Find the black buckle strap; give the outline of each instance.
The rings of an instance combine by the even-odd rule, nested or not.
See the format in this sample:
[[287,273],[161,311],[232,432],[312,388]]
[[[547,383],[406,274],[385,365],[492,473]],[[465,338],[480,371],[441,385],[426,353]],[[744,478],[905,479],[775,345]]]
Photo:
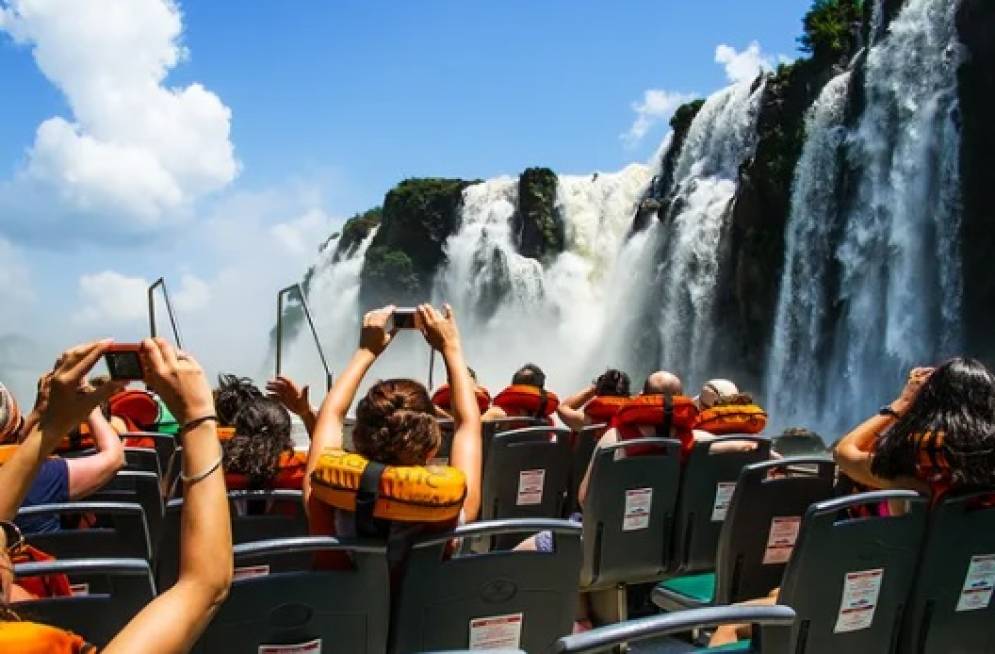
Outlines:
[[547,391],[543,388],[539,388],[539,395],[540,401],[538,406],[537,411],[534,417],[538,419],[542,419],[546,417],[547,413],[546,410],[548,402],[548,396]]
[[355,522],[357,535],[364,536],[375,536],[378,532],[378,526],[377,521],[374,517],[374,511],[376,503],[379,497],[380,481],[386,467],[385,465],[374,461],[369,461],[361,476],[356,498]]
[[662,421],[657,430],[657,436],[664,438],[669,438],[673,422],[674,404],[672,395],[668,393],[663,395],[662,401],[663,407]]

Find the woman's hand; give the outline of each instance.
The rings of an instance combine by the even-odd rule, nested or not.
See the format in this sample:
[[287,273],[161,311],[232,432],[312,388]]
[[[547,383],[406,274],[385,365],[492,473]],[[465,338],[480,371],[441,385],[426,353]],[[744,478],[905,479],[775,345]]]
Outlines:
[[60,439],[70,432],[74,427],[83,422],[94,408],[125,386],[120,382],[110,382],[97,390],[87,386],[85,382],[87,374],[103,354],[112,341],[108,339],[77,346],[63,353],[57,361],[53,371],[39,382],[39,390],[35,405],[39,414],[39,424],[45,435],[45,440]]
[[449,348],[460,346],[460,337],[452,307],[448,304],[443,305],[444,314],[440,314],[431,304],[422,304],[417,308],[418,326],[428,344],[433,348],[441,352]]
[[917,367],[910,371],[906,384],[898,398],[892,403],[891,408],[901,416],[912,406],[921,391],[923,386],[932,374],[935,369],[931,367]]
[[380,355],[387,348],[397,329],[387,330],[387,324],[393,313],[395,306],[389,305],[383,308],[371,311],[365,314],[361,330],[359,348],[371,352],[375,357]]
[[212,393],[200,364],[191,356],[183,352],[178,352],[164,338],[144,339],[141,345],[141,356],[146,384],[161,397],[167,406],[180,423],[184,424],[201,417],[213,415],[215,411]]
[[266,389],[272,398],[276,399],[289,411],[299,416],[309,414],[312,410],[309,398],[309,386],[300,387],[289,377],[280,375],[266,384]]

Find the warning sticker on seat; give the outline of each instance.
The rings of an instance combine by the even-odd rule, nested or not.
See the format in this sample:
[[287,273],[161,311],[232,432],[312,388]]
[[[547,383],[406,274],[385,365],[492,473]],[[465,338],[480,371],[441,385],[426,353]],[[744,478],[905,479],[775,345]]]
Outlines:
[[471,620],[469,624],[469,650],[504,649],[519,649],[520,645],[523,619],[523,613],[478,618]]
[[257,654],[320,654],[321,650],[322,639],[318,638],[311,641],[296,644],[274,645],[259,645]]
[[258,565],[256,566],[250,566],[236,567],[233,572],[233,580],[246,579],[256,577],[267,576],[270,572],[270,565]]
[[960,612],[987,608],[990,603],[995,585],[995,554],[972,556],[962,590],[955,611]]
[[865,629],[871,626],[874,616],[883,578],[883,568],[845,573],[841,605],[834,629],[834,633],[850,632]]
[[89,595],[89,583],[79,583],[77,584],[70,584],[70,594],[73,596],[85,596]]
[[717,484],[711,521],[724,521],[732,495],[736,485],[736,482],[720,482]]
[[541,504],[542,500],[545,469],[536,469],[534,470],[524,470],[520,471],[516,506],[536,505]]
[[646,529],[649,525],[652,502],[652,488],[641,488],[625,490],[625,507],[622,527],[622,531],[632,531]]
[[800,516],[777,516],[772,518],[762,565],[782,564],[788,561],[797,539],[800,523]]

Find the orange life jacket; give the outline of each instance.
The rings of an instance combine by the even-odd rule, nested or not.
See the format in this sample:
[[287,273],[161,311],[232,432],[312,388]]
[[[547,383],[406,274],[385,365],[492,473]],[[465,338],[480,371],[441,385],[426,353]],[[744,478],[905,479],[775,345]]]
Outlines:
[[[277,473],[265,487],[275,489],[301,490],[306,471],[307,453],[293,451],[295,452],[281,452],[279,460]],[[225,479],[228,490],[246,490],[251,488],[249,476],[235,472],[225,472]]]
[[548,417],[555,411],[559,404],[559,400],[555,393],[534,386],[524,385],[512,385],[502,390],[493,400],[493,404],[501,408],[511,417],[532,417],[539,418]]
[[26,621],[2,621],[0,625],[0,652],[16,652],[20,654],[86,654],[90,652],[96,652],[94,648],[77,635],[52,626]]
[[[435,392],[432,397],[432,401],[434,405],[446,411],[451,411],[451,399],[450,388],[448,384],[442,384]],[[479,411],[483,413],[490,407],[491,401],[491,396],[487,390],[479,386],[474,390]]]
[[631,398],[624,396],[596,396],[584,406],[584,413],[595,423],[609,423],[614,416],[629,402]]
[[[639,395],[628,402],[616,413],[611,424],[618,432],[620,440],[630,440],[642,438],[639,427],[653,427],[664,437],[670,437],[672,428],[682,445],[682,455],[686,457],[693,448],[694,442],[692,429],[697,416],[697,408],[692,399],[684,396],[658,395]],[[630,449],[629,453],[635,455],[653,450],[652,446],[645,449],[639,447]]]
[[743,434],[757,434],[763,431],[767,423],[767,414],[760,406],[753,404],[746,405],[722,405],[703,410],[698,415],[693,428],[716,435]]
[[160,409],[159,404],[151,393],[143,390],[134,389],[122,391],[109,399],[111,415],[121,417],[128,425],[130,430],[132,426],[136,427],[135,431],[154,431],[160,416]]
[[[36,598],[68,597],[72,595],[69,579],[65,574],[53,574],[49,575],[19,578],[16,584]],[[15,565],[25,563],[54,561],[54,557],[30,545],[26,545],[10,558]]]

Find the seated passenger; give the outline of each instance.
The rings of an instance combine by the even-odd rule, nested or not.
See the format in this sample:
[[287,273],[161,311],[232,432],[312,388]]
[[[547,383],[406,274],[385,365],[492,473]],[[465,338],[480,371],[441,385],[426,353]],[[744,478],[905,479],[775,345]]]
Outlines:
[[246,403],[263,398],[263,394],[255,385],[251,379],[230,374],[220,374],[218,378],[218,385],[214,392],[215,404],[220,424],[226,427],[233,427],[238,413]]
[[[436,414],[439,418],[447,420],[452,419],[451,396],[450,390],[448,384],[443,384],[432,394],[432,399],[433,403],[436,407]],[[477,402],[479,411],[483,414],[490,408],[492,399],[488,390],[479,384],[476,373],[473,368],[468,367],[467,370],[474,387],[474,392]]]
[[[86,422],[97,450],[94,454],[72,458],[51,457],[43,461],[21,505],[26,506],[67,502],[82,499],[102,488],[125,465],[124,445],[118,435],[109,424],[98,406],[91,410]],[[18,438],[23,439],[39,424],[52,382],[50,375],[44,375],[39,379],[36,406],[23,422],[22,432]],[[16,518],[15,522],[24,533],[47,533],[60,530],[59,520],[56,516]],[[8,401],[12,403],[16,412],[16,401],[11,396]],[[108,392],[115,390],[116,386],[108,388]]]
[[607,424],[630,395],[630,378],[624,371],[609,369],[594,380],[590,385],[576,394],[565,399],[557,408],[557,414],[565,425],[576,432],[591,424]]
[[546,375],[539,366],[528,362],[513,375],[510,386],[504,389],[494,397],[493,404],[482,416],[482,420],[487,421],[518,417],[540,419],[544,419],[552,424],[551,417],[560,402],[555,394],[545,389]]
[[841,471],[857,482],[869,487],[883,489],[898,488],[916,490],[930,494],[934,503],[952,488],[971,487],[987,488],[995,484],[995,376],[981,363],[973,359],[955,358],[936,368],[917,368],[911,371],[904,389],[898,398],[845,436],[835,449],[835,457]]
[[[683,387],[680,378],[674,374],[667,371],[657,371],[648,376],[644,383],[641,395],[636,397],[662,396],[677,397],[682,397]],[[586,500],[587,493],[593,461],[599,449],[608,446],[618,443],[623,438],[615,422],[619,416],[617,414],[612,425],[599,440],[578,491],[578,502],[583,506]],[[683,420],[671,423],[666,436],[676,438],[685,444],[692,442],[690,424],[683,424]],[[657,437],[661,424],[650,424],[636,425],[632,428],[634,437]]]
[[291,422],[289,414],[279,402],[270,398],[262,397],[248,401],[242,406],[235,417],[234,434],[230,439],[223,441],[225,477],[228,488],[234,490],[276,488],[301,490],[306,464],[306,455],[295,452],[291,435]]
[[[693,434],[696,443],[711,440],[719,436],[727,436],[739,434],[750,435],[760,433],[766,425],[766,413],[755,404],[751,396],[740,392],[735,383],[725,379],[713,379],[704,383],[700,394],[693,399],[699,411]],[[748,441],[718,443],[709,451],[717,453],[754,450],[757,446],[755,442]],[[727,421],[724,419],[732,416],[712,415],[726,407],[738,407],[753,414],[746,420],[737,412],[736,419]]]
[[[426,466],[441,445],[441,432],[427,388],[411,379],[391,379],[374,383],[357,405],[353,441],[355,451],[371,461],[390,466]],[[366,373],[391,342],[395,332],[386,329],[395,306],[389,306],[364,315],[359,347],[336,381],[322,405],[308,455],[307,475],[304,481],[304,497],[312,533],[348,536],[357,533],[357,514],[322,504],[313,493],[312,475],[326,450],[343,450],[343,430],[346,414]],[[417,308],[417,326],[429,345],[441,353],[447,370],[455,422],[450,461],[465,477],[466,486],[460,521],[474,521],[479,513],[482,451],[480,418],[471,380],[464,360],[457,325],[451,308],[446,304],[443,315],[428,304]],[[338,566],[340,562],[335,557],[322,561],[322,565]],[[384,531],[393,527],[380,521],[379,525]],[[441,528],[451,528],[454,524],[443,524]]]
[[[866,488],[914,490],[930,495],[934,506],[951,489],[995,488],[995,376],[981,363],[972,359],[955,358],[936,368],[914,368],[898,398],[848,433],[835,447],[834,454],[841,473]],[[716,631],[710,644],[715,646],[750,637],[750,625],[729,625]],[[752,602],[756,604],[775,604],[779,589],[774,589],[769,596]],[[894,514],[905,510],[900,502],[884,508]]]
[[309,386],[300,387],[294,380],[287,376],[280,375],[266,383],[266,390],[270,398],[277,400],[289,411],[299,417],[303,423],[309,438],[313,435],[317,417],[317,412],[310,403],[309,394]]
[[[147,382],[166,398],[185,425],[185,441],[183,451],[187,502],[181,518],[181,564],[178,582],[147,605],[101,650],[106,654],[141,651],[176,652],[189,651],[226,597],[232,574],[232,549],[228,509],[220,468],[219,446],[215,437],[210,392],[199,365],[189,356],[176,352],[162,340],[143,342],[141,354]],[[101,341],[76,347],[63,354],[50,376],[43,401],[36,402],[37,416],[11,457],[0,468],[0,652],[62,652],[68,654],[88,654],[96,650],[81,637],[58,628],[25,620],[10,603],[17,594],[11,561],[22,545],[17,528],[11,522],[42,464],[69,432],[120,386],[116,383],[97,389],[84,385],[84,378],[111,342]]]
[[817,456],[826,453],[826,446],[821,436],[807,428],[799,427],[786,428],[779,436],[772,438],[772,449],[782,457]]

